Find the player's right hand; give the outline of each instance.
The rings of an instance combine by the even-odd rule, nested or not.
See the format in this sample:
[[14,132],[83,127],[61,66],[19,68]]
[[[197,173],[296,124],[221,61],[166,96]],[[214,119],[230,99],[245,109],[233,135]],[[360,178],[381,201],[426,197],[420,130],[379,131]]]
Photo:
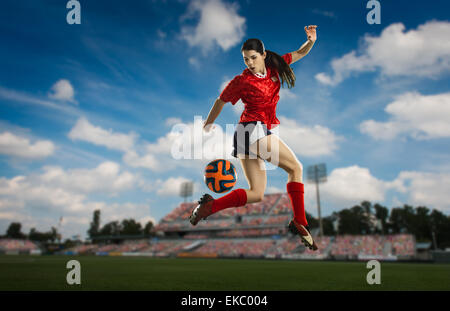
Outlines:
[[208,124],[203,127],[204,131],[207,133],[209,133],[215,130],[216,126],[215,125],[211,123],[212,124]]

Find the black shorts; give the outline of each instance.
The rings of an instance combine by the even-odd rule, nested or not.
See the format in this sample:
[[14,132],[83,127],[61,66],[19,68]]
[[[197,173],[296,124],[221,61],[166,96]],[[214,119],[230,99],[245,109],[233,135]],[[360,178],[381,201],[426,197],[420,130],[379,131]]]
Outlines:
[[256,159],[259,156],[250,151],[250,146],[260,139],[273,133],[269,130],[268,130],[266,125],[260,121],[251,121],[249,122],[239,122],[234,133],[233,144],[233,150],[231,154],[233,157],[240,158],[244,158],[244,155],[251,156]]

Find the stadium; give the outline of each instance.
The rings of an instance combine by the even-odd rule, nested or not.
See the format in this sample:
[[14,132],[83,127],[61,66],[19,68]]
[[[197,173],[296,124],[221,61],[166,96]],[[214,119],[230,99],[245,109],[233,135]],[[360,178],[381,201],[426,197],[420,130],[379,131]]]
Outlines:
[[[265,195],[263,201],[219,212],[194,227],[187,220],[196,202],[182,202],[153,227],[151,236],[97,236],[94,243],[84,243],[68,248],[56,247],[43,249],[42,244],[28,240],[0,239],[0,246],[3,290],[74,290],[78,289],[99,290],[325,290],[449,290],[448,278],[450,271],[448,263],[449,252],[439,251],[423,253],[412,234],[381,234],[318,236],[318,228],[311,230],[320,248],[316,252],[306,249],[297,236],[292,235],[287,229],[287,224],[293,215],[286,192]],[[79,287],[67,285],[62,278],[62,269],[68,261],[74,259],[78,260],[83,268],[83,281]],[[382,283],[377,285],[369,285],[366,280],[368,271],[366,264],[371,260],[381,261],[382,273]],[[40,281],[36,280],[35,267],[46,267],[46,277]],[[330,277],[310,284],[308,278],[316,279],[319,274]],[[292,274],[296,275],[296,281],[285,282]],[[113,276],[106,279],[96,276],[102,273]],[[193,282],[199,272],[203,278]],[[23,283],[23,279],[31,281]]]
[[[116,309],[119,303],[153,309],[163,300],[167,310],[212,309],[212,305],[192,305],[192,298],[208,297],[227,301],[220,291],[251,296],[249,303],[260,302],[266,292],[270,303],[262,310],[275,310],[274,295],[302,309],[310,301],[316,309],[326,302],[361,308],[375,301],[386,306],[395,300],[404,303],[446,301],[444,297],[417,296],[416,291],[450,291],[450,54],[449,1],[404,1],[181,0],[95,1],[82,0],[2,1],[0,24],[3,45],[0,53],[0,300],[5,305],[8,294],[14,307],[28,301],[33,308],[52,306],[62,309],[78,302],[83,309],[95,300],[103,310],[108,302]],[[359,303],[353,292],[377,293],[392,290],[391,297],[373,296]],[[258,156],[252,160],[240,157],[255,150]],[[124,292],[141,292],[138,296],[121,296]],[[241,134],[242,123],[253,129]],[[402,291],[413,291],[414,297],[404,297]],[[331,299],[325,294],[337,291]]]
[[[104,255],[118,255],[131,256],[136,255],[156,257],[244,258],[271,259],[306,259],[323,260],[327,259],[346,260],[411,260],[416,259],[416,244],[413,236],[409,234],[378,236],[356,236],[316,237],[320,249],[315,252],[305,248],[298,238],[288,232],[287,227],[289,221],[292,217],[292,210],[287,193],[266,195],[263,201],[256,203],[251,203],[239,208],[225,210],[212,215],[194,227],[189,223],[188,218],[197,203],[182,203],[160,221],[153,230],[157,237],[149,241],[135,241],[118,244],[106,244],[102,246],[92,245],[84,245],[67,250],[64,254],[71,255],[87,254]],[[313,234],[318,233],[316,228]]]

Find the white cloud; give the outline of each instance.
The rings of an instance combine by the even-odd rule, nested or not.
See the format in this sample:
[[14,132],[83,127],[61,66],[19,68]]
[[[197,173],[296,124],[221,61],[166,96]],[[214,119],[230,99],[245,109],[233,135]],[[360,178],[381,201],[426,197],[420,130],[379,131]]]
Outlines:
[[142,178],[121,170],[118,164],[111,162],[104,162],[92,170],[84,169],[63,170],[59,167],[44,167],[42,174],[32,174],[28,176],[17,176],[9,179],[4,177],[0,178],[0,220],[12,220],[21,222],[28,228],[35,226],[40,230],[45,230],[56,223],[60,216],[64,217],[63,233],[66,237],[78,233],[85,234],[92,212],[97,209],[102,210],[102,222],[114,218],[133,218],[137,220],[150,217],[149,208],[146,204],[128,203],[114,203],[110,204],[100,201],[92,201],[88,195],[100,195],[105,194],[111,197],[133,189],[142,182]]
[[244,35],[245,27],[245,19],[237,14],[238,7],[236,3],[230,4],[224,2],[220,0],[194,0],[190,2],[187,13],[182,18],[182,22],[186,19],[191,19],[199,15],[200,17],[198,23],[195,27],[187,26],[182,26],[181,31],[181,37],[188,42],[189,46],[199,46],[205,54],[209,50],[216,44],[221,47],[225,51],[237,44],[241,41]]
[[110,195],[116,195],[121,192],[133,188],[137,181],[137,177],[127,171],[121,172],[119,164],[109,161],[99,164],[95,169],[76,169],[65,171],[61,168],[48,166],[43,168],[44,173],[38,177],[42,183],[56,187],[62,187],[71,191],[84,194],[93,193],[106,193]]
[[402,187],[404,192],[408,193],[408,203],[417,206],[426,206],[429,208],[436,208],[448,212],[450,211],[450,173],[435,173],[411,171],[405,171],[400,173],[396,181]]
[[280,102],[282,100],[289,99],[293,99],[297,98],[297,95],[290,90],[285,88],[281,88],[279,94],[280,98]]
[[201,64],[199,60],[198,59],[194,57],[190,57],[188,60],[190,65],[192,65],[194,68],[199,69],[201,68]]
[[88,122],[85,118],[80,118],[70,132],[69,137],[74,140],[77,139],[90,142],[98,145],[105,146],[110,149],[116,149],[124,152],[123,160],[127,165],[137,168],[141,167],[160,172],[175,169],[176,167],[199,168],[205,160],[219,158],[231,158],[233,128],[229,128],[227,133],[219,126],[213,132],[208,134],[203,131],[203,120],[197,116],[194,123],[183,124],[180,119],[174,118],[169,118],[165,123],[173,125],[172,129],[165,135],[160,137],[154,142],[148,142],[144,141],[139,144],[139,150],[136,149],[135,142],[136,135],[133,133],[127,135],[113,132],[111,129],[107,131],[100,127],[97,127]]
[[281,116],[279,116],[280,123],[278,133],[281,139],[296,153],[302,156],[313,157],[333,154],[338,148],[338,142],[343,139],[328,128],[318,125],[311,127],[301,126],[294,120]]
[[165,39],[167,37],[167,33],[159,29],[157,31],[157,36],[162,39]]
[[320,186],[323,193],[327,196],[329,200],[343,204],[355,204],[365,200],[379,202],[384,201],[385,193],[387,186],[384,181],[378,179],[371,175],[369,169],[355,165],[348,167],[334,169],[329,175],[327,179],[327,182]]
[[37,98],[24,93],[13,90],[7,89],[0,86],[0,98],[3,98],[9,101],[17,102],[21,104],[25,103],[37,106],[49,108],[61,111],[68,114],[73,115],[79,115],[79,112],[71,105],[67,105]]
[[336,14],[334,12],[330,11],[326,11],[317,9],[313,9],[312,12],[316,14],[317,14],[334,19],[337,18]]
[[123,157],[123,161],[128,165],[132,167],[138,168],[139,167],[157,171],[161,169],[163,169],[162,168],[159,162],[155,156],[156,155],[150,154],[145,154],[141,156],[139,156],[137,152],[130,150]]
[[155,218],[149,214],[150,207],[146,204],[125,203],[121,204],[116,203],[109,205],[107,209],[103,209],[101,212],[102,225],[112,221],[123,221],[121,220],[132,218],[138,222],[144,227],[147,222],[151,221],[156,224]]
[[[170,197],[179,196],[180,194],[181,185],[185,182],[191,181],[186,178],[182,177],[171,177],[164,181],[160,180],[157,180],[157,194],[161,196],[166,196]],[[195,192],[198,187],[198,183],[194,183],[193,192]]]
[[179,118],[173,117],[169,117],[171,118],[166,119],[165,124],[167,126],[172,126],[178,123],[182,123],[182,120]]
[[27,176],[17,176],[10,179],[4,178],[0,178],[0,195],[15,198],[19,201],[43,201],[51,203],[50,206],[59,206],[74,210],[78,209],[78,203],[84,200],[86,194],[105,194],[114,196],[121,192],[132,189],[138,182],[139,178],[126,171],[121,172],[120,167],[117,163],[111,162],[105,162],[92,169],[80,169],[64,170],[60,167],[56,166],[47,166],[43,168],[42,174],[34,174]]
[[157,171],[165,171],[172,170],[178,167],[201,169],[205,161],[218,158],[231,159],[232,143],[234,127],[230,127],[223,129],[220,125],[216,125],[216,129],[209,133],[203,131],[203,120],[196,117],[194,123],[180,123],[164,136],[160,137],[153,143],[148,143],[144,144],[144,152],[139,153],[135,152],[128,152],[124,157],[124,161],[129,165],[135,167],[141,167]]
[[95,126],[90,123],[86,118],[82,117],[77,122],[68,135],[72,140],[80,140],[89,142],[98,145],[107,147],[109,149],[124,151],[130,150],[134,145],[135,140],[137,135],[133,133],[126,134],[118,133],[114,133],[112,129],[106,130],[100,127]]
[[33,159],[44,158],[49,156],[53,154],[55,149],[54,145],[51,141],[47,140],[39,140],[33,143],[32,144],[28,138],[18,136],[6,131],[7,132],[0,133],[0,154],[22,158]]
[[[405,204],[409,204],[415,206],[426,206],[431,209],[436,209],[447,212],[450,211],[450,194],[447,189],[450,189],[450,174],[446,172],[433,173],[431,172],[403,171],[398,174],[397,178],[391,181],[382,180],[373,176],[368,168],[361,167],[357,165],[334,169],[329,175],[325,183],[320,184],[320,191],[323,201],[328,202],[325,206],[332,204],[333,210],[338,210],[343,208],[347,208],[366,200],[374,203],[389,204],[386,200],[387,193],[392,191],[393,195],[390,204],[392,207]],[[307,182],[305,190],[305,201],[308,206],[316,206],[315,191],[315,185]],[[397,195],[406,196],[406,202],[399,199]]]
[[287,192],[286,191],[286,189],[282,189],[272,186],[268,186],[266,189],[265,194],[283,193]]
[[397,97],[395,101],[386,106],[385,111],[390,115],[390,119],[386,122],[379,122],[372,120],[366,120],[360,124],[360,131],[376,139],[385,140],[390,140],[402,134],[408,134],[412,137],[418,139],[426,139],[450,137],[450,93],[446,93],[434,95],[425,95],[415,92],[408,92]]
[[430,78],[434,78],[450,69],[450,42],[448,39],[450,35],[450,23],[445,21],[430,21],[426,23],[418,26],[416,30],[413,29],[405,32],[405,26],[401,23],[392,24],[385,28],[379,37],[371,36],[366,34],[363,39],[360,55],[356,55],[356,51],[352,51],[339,58],[332,60],[331,65],[333,72],[333,77],[323,73],[316,74],[316,79],[323,84],[334,85],[338,84],[353,73],[372,71],[378,69],[386,76],[413,76]]
[[51,90],[52,92],[48,94],[50,98],[62,101],[66,101],[78,104],[75,100],[74,97],[75,92],[73,87],[69,81],[65,79],[60,79],[62,80],[58,80],[52,87]]

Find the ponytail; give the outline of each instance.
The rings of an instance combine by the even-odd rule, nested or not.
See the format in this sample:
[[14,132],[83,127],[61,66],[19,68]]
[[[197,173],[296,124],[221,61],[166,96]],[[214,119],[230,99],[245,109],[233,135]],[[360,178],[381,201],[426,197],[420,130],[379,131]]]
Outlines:
[[273,68],[275,68],[278,72],[281,79],[281,82],[283,86],[286,81],[288,88],[292,88],[295,84],[295,82],[296,78],[294,73],[290,66],[287,64],[283,57],[282,57],[276,53],[268,50],[266,50],[266,55],[265,62],[266,66]]
[[284,86],[285,81],[289,89],[295,85],[295,75],[291,68],[281,56],[274,52],[265,49],[264,45],[262,41],[258,39],[253,38],[245,41],[241,48],[241,52],[244,50],[254,50],[263,55],[266,51],[265,65],[274,69],[277,70],[281,79],[281,84]]

